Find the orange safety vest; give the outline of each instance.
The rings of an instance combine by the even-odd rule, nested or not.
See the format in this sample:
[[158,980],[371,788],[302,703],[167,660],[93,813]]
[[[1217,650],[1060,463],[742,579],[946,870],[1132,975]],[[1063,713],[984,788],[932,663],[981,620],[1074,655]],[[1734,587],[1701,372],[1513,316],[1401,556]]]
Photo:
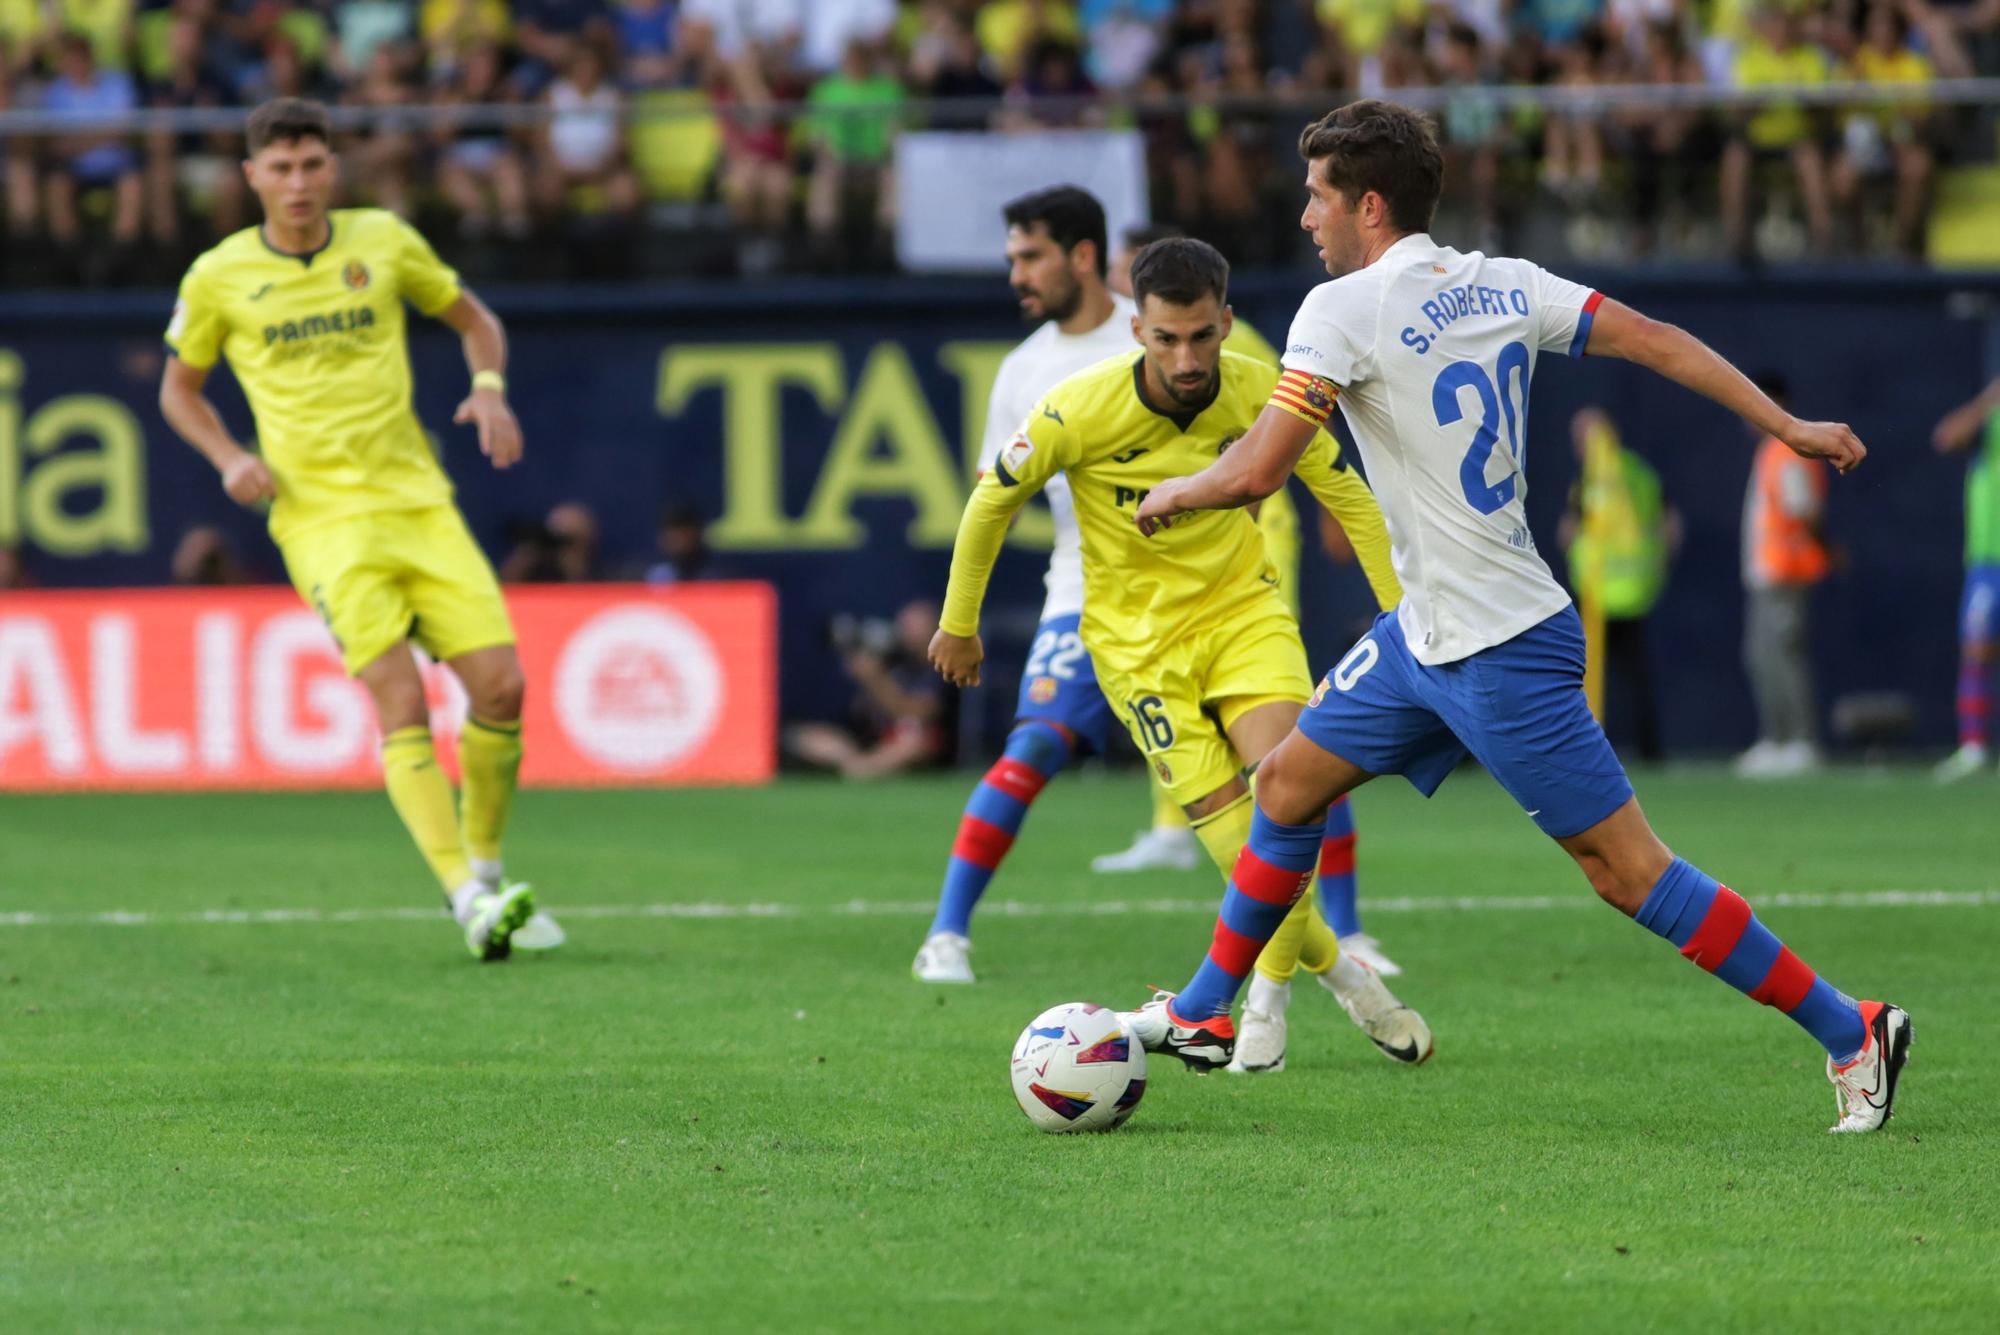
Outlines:
[[1778,584],[1809,584],[1823,579],[1830,569],[1827,549],[1814,537],[1812,522],[1789,512],[1782,500],[1786,470],[1796,470],[1807,482],[1815,499],[1815,513],[1823,505],[1827,484],[1825,468],[1820,461],[1800,458],[1775,437],[1762,440],[1754,460],[1750,523],[1751,560],[1763,582]]

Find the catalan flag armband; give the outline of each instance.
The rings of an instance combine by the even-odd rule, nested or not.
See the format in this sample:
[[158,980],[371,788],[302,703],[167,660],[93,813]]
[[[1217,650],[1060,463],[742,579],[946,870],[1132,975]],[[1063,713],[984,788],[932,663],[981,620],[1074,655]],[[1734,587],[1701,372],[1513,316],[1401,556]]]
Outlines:
[[1339,390],[1333,382],[1301,370],[1286,369],[1272,391],[1269,403],[1284,410],[1316,427],[1323,427],[1332,413]]

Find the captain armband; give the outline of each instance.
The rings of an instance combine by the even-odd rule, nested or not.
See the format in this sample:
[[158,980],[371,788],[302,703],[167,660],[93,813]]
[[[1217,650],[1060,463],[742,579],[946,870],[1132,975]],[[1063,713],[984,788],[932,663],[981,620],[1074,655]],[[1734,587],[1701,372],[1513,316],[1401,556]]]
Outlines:
[[1329,380],[1298,369],[1287,369],[1282,374],[1272,392],[1269,403],[1316,427],[1324,427],[1333,410],[1339,391],[1338,386]]

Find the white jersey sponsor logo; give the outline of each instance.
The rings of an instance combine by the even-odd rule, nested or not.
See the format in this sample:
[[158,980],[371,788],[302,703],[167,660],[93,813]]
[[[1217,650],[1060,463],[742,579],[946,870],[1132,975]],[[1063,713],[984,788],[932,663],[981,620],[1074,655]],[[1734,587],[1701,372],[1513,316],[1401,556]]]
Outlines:
[[1303,303],[1289,334],[1282,365],[1333,381],[1391,536],[1393,564],[1405,594],[1397,611],[1410,651],[1427,666],[1451,662],[1510,639],[1566,606],[1570,600],[1538,553],[1526,522],[1524,466],[1529,390],[1537,355],[1546,349],[1580,356],[1598,300],[1596,293],[1522,260],[1461,253],[1418,233],[1395,242],[1374,264],[1314,288]]

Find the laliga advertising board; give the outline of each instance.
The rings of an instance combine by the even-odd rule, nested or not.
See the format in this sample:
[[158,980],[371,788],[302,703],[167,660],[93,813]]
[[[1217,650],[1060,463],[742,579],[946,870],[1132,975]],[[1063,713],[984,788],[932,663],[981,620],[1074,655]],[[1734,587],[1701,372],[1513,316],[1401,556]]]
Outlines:
[[[288,587],[8,593],[0,602],[0,790],[374,787],[379,784],[378,731],[366,692],[343,673],[330,634]],[[522,781],[531,785],[757,784],[774,773],[776,724],[776,595],[765,583],[719,583],[660,590],[641,585],[520,586],[506,591],[528,680]],[[449,670],[431,664],[425,671],[440,758],[452,769],[465,700]]]

